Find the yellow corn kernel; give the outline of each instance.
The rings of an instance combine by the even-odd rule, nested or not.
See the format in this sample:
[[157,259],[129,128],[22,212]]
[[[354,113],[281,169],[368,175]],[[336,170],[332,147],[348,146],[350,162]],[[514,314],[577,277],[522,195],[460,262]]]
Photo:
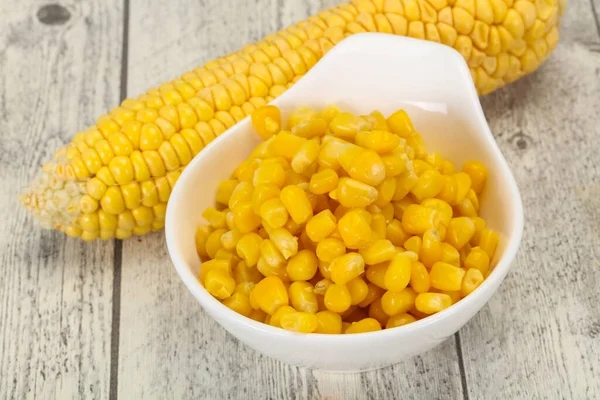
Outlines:
[[451,245],[447,243],[442,243],[442,261],[446,263],[451,264],[458,267],[460,266],[460,254],[458,250]]
[[321,212],[309,219],[306,225],[306,232],[309,238],[314,242],[319,242],[323,240],[328,236],[335,230],[337,226],[337,222],[335,217],[331,211],[328,209]]
[[[248,267],[245,261],[239,261],[234,269],[234,277],[238,283],[238,285],[246,283],[251,283],[250,290],[244,291],[245,294],[249,295],[250,291],[254,288],[254,285],[260,281],[263,277],[257,269],[253,267]],[[240,291],[237,288],[236,291]]]
[[315,313],[318,311],[317,296],[314,292],[314,288],[310,283],[302,281],[296,281],[291,284],[289,288],[289,295],[290,301],[295,310],[304,312]]
[[224,305],[240,314],[245,316],[249,316],[252,311],[249,300],[248,296],[239,292],[234,293],[228,298],[223,301]]
[[386,291],[381,298],[381,306],[386,315],[391,317],[408,312],[412,308],[415,303],[416,294],[412,288],[406,288],[403,290],[398,292]]
[[376,319],[372,318],[366,318],[356,322],[352,323],[344,332],[346,334],[353,334],[370,332],[377,331],[381,330],[381,325]]
[[230,261],[235,264],[241,260],[233,253],[233,251],[222,248],[217,251],[215,255],[215,260],[223,260]]
[[288,277],[293,281],[306,281],[312,279],[316,274],[318,267],[318,261],[314,253],[309,250],[301,250],[296,255],[289,259],[287,266]]
[[351,305],[357,305],[363,302],[367,297],[369,290],[368,284],[360,277],[358,277],[349,281],[348,281],[346,285],[350,293],[351,297]]
[[268,316],[264,311],[257,309],[253,309],[253,310],[248,317],[258,322],[265,322],[266,317]]
[[417,201],[420,202],[426,199],[432,198],[436,196],[442,189],[443,185],[443,179],[441,173],[434,169],[430,169],[420,174],[420,175],[416,184],[411,190],[411,192]]
[[359,132],[355,138],[355,143],[360,146],[374,151],[381,155],[394,151],[400,144],[401,138],[391,132],[383,130],[374,130],[369,132]]
[[231,250],[235,248],[237,244],[243,235],[243,234],[236,229],[231,229],[233,230],[228,231],[221,236],[221,242],[224,250]]
[[398,110],[387,118],[387,122],[392,132],[396,134],[401,137],[406,138],[410,136],[415,130],[411,120],[407,114],[404,110]]
[[401,254],[396,254],[385,271],[384,278],[384,287],[391,292],[402,292],[408,285],[411,278],[412,260],[407,255],[400,253]]
[[[455,208],[457,210],[457,214],[461,216],[467,217],[474,218],[478,216],[478,212],[475,206],[472,201],[468,198],[464,198]],[[470,192],[474,192],[471,189]]]
[[222,235],[226,233],[228,230],[220,228],[222,229],[217,229],[212,232],[208,237],[206,241],[205,247],[207,255],[211,258],[214,258],[217,251],[222,248],[222,244],[221,239]]
[[289,216],[287,209],[279,198],[273,198],[266,201],[260,206],[260,215],[264,222],[266,222],[270,227],[277,228],[281,228],[287,223]]
[[364,271],[365,262],[362,256],[357,253],[352,252],[343,255],[332,260],[329,267],[331,279],[335,284],[344,285],[353,279],[361,275]]
[[371,239],[371,231],[370,224],[358,210],[351,210],[338,220],[338,230],[346,247],[353,249],[359,249],[367,246]]
[[456,195],[455,202],[450,204],[455,205],[459,204],[466,196],[471,188],[471,179],[469,175],[463,172],[459,172],[452,177],[456,182],[457,187],[456,191]]
[[303,226],[296,223],[291,219],[288,219],[287,223],[283,227],[293,235],[296,236],[300,235]]
[[229,209],[233,210],[237,205],[245,203],[251,203],[254,189],[251,183],[247,182],[240,182],[233,191],[231,195],[228,203]]
[[488,255],[485,251],[478,247],[473,247],[467,256],[464,261],[464,268],[469,269],[476,269],[480,271],[484,277],[489,273],[490,260]]
[[471,268],[466,270],[467,271],[464,277],[461,288],[460,293],[463,298],[470,294],[478,287],[479,287],[484,280],[484,276],[480,270],[475,268]]
[[273,230],[270,234],[270,239],[277,249],[283,256],[286,260],[298,253],[298,239],[292,235],[289,231],[283,228],[279,228]]
[[[252,267],[256,265],[261,255],[261,251],[260,250],[263,239],[256,233],[252,232],[250,233],[245,233],[239,240],[236,245],[236,252],[240,258],[244,260],[249,267]],[[239,232],[243,233],[242,231]]]
[[387,226],[386,231],[386,236],[389,241],[391,241],[394,246],[403,246],[406,241],[410,236],[409,234],[405,232],[400,221],[394,218]]
[[382,213],[373,213],[372,216],[372,220],[370,225],[372,232],[372,240],[382,239],[386,237],[387,227],[385,218]]
[[327,289],[324,299],[324,303],[327,309],[334,312],[341,313],[347,310],[351,305],[351,296],[348,288],[344,285],[334,283],[330,285]]
[[401,201],[409,194],[413,187],[418,183],[419,177],[415,174],[413,170],[409,169],[396,177],[396,190],[392,199],[392,201]]
[[307,139],[292,135],[290,131],[282,131],[274,137],[271,144],[269,148],[274,154],[278,156],[282,156],[291,161],[294,156],[302,147],[307,140]]
[[273,185],[280,188],[284,185],[285,177],[285,173],[284,169],[280,164],[276,163],[268,164],[263,163],[254,171],[253,180],[253,185],[256,187],[260,185]]
[[288,119],[288,127],[292,128],[297,125],[303,121],[310,120],[317,117],[316,112],[309,108],[305,106],[301,106],[294,109],[290,115]]
[[384,164],[386,171],[386,177],[390,178],[395,177],[407,171],[407,165],[409,161],[408,157],[405,153],[395,152],[390,154],[383,155],[381,158]]
[[446,242],[453,246],[458,250],[462,249],[465,245],[469,243],[475,231],[475,227],[474,223],[472,219],[467,217],[458,217],[451,220],[447,230],[446,238]]
[[233,293],[236,287],[235,280],[230,276],[224,272],[216,269],[211,269],[213,270],[208,271],[206,276],[204,285],[209,293],[215,297],[222,300],[230,297]]
[[[254,173],[260,164],[260,160],[253,158],[249,158],[242,162],[236,169],[232,175],[232,177],[237,178],[239,181],[244,182],[251,183],[254,177]],[[231,209],[231,203],[230,206]]]
[[378,196],[374,203],[376,206],[383,207],[390,203],[396,191],[396,187],[397,181],[394,177],[388,177],[376,188],[378,192]]
[[410,285],[413,290],[417,293],[422,293],[427,292],[430,288],[430,280],[429,273],[426,267],[422,263],[417,261],[412,263],[411,268]]
[[421,293],[416,297],[415,304],[415,308],[420,312],[429,315],[439,312],[451,306],[452,304],[452,299],[449,295],[441,293],[431,293]]
[[316,165],[315,162],[317,159],[320,150],[320,146],[318,142],[314,140],[308,140],[301,146],[297,153],[294,154],[291,161],[291,167],[294,172],[301,174],[307,171],[312,165]]
[[422,243],[419,255],[419,259],[428,269],[436,262],[442,260],[443,256],[443,248],[439,232],[434,229],[429,229],[423,234]]
[[[382,296],[385,291],[383,289],[372,283],[367,283],[367,292],[364,299],[359,303],[358,304],[359,307],[367,307],[374,301]],[[361,278],[356,278],[359,279]]]
[[256,265],[256,269],[265,277],[270,276],[274,276],[279,278],[286,283],[289,282],[289,278],[287,275],[287,271],[285,266],[280,266],[276,267],[268,265],[263,257],[261,256],[258,261]]
[[389,319],[385,327],[387,329],[393,328],[409,324],[416,321],[415,317],[407,313],[402,313],[389,318]]
[[466,272],[462,268],[442,262],[436,262],[432,267],[430,271],[430,275],[431,287],[439,290],[448,291],[457,291],[461,289],[462,281]]
[[422,239],[418,236],[412,236],[404,242],[404,246],[403,247],[407,250],[415,253],[416,254],[420,254],[420,250],[422,245]]
[[252,208],[255,214],[260,215],[260,211],[262,204],[268,200],[277,198],[278,199],[280,195],[280,189],[276,186],[269,184],[265,185],[260,185],[254,188],[251,200]]
[[367,122],[361,118],[357,116],[347,112],[340,112],[332,119],[329,125],[329,130],[335,135],[343,139],[351,140],[356,136],[358,132],[367,126]]
[[331,278],[330,269],[329,271],[330,262],[326,262],[321,260],[319,260],[318,268],[319,272],[324,278],[329,279]]
[[247,233],[251,232],[260,227],[261,223],[261,219],[256,215],[252,209],[252,206],[250,202],[241,204],[237,204],[233,210],[233,216],[235,227],[242,233]]
[[200,269],[200,274],[199,279],[202,284],[205,284],[207,275],[209,271],[216,270],[220,271],[227,275],[231,275],[231,261],[227,260],[210,260],[201,264]]
[[480,235],[479,247],[487,253],[491,262],[494,258],[494,257],[499,241],[499,235],[494,231],[484,227]]
[[319,137],[324,135],[327,131],[328,123],[325,119],[321,118],[316,118],[312,119],[306,120],[300,122],[291,128],[291,132],[295,135],[300,137],[309,138]]
[[426,231],[433,228],[436,228],[440,220],[439,213],[437,210],[426,207],[416,204],[410,204],[404,211],[402,218],[402,226],[405,232],[415,235],[421,235]]
[[312,217],[313,213],[311,204],[305,191],[296,185],[288,185],[281,190],[280,198],[292,219],[297,224],[305,223],[308,219]]
[[254,110],[251,114],[251,119],[253,127],[262,139],[266,140],[278,133],[281,128],[281,111],[275,106],[267,105]]
[[336,313],[331,311],[325,310],[326,311],[321,311],[316,314],[317,320],[317,327],[314,333],[331,334],[342,334],[342,319],[340,315]]
[[329,262],[338,257],[342,255],[346,252],[346,248],[341,240],[333,238],[326,238],[318,242],[316,250],[316,254],[318,259],[322,261]]
[[366,269],[366,277],[368,281],[378,286],[383,289],[386,289],[385,282],[385,277],[388,266],[389,263],[383,263],[370,266]]
[[396,249],[394,245],[390,240],[384,239],[380,239],[373,242],[368,246],[362,249],[359,252],[363,259],[365,264],[369,265],[373,265],[381,263],[392,260],[396,254]]
[[337,188],[338,182],[338,175],[333,169],[327,168],[322,170],[311,176],[309,184],[309,189],[311,193],[318,194],[325,194]]
[[279,307],[289,304],[289,299],[287,291],[281,279],[275,276],[269,276],[257,283],[251,295],[255,298],[257,304],[260,308],[262,310],[271,316]]
[[376,152],[369,150],[364,150],[358,147],[359,151],[349,149],[340,154],[340,163],[351,178],[373,187],[377,186],[386,178],[386,167],[381,158]]
[[310,333],[314,332],[317,328],[318,323],[317,316],[313,314],[306,312],[295,312],[291,313],[287,313],[282,316],[280,324],[282,328],[287,330],[304,333]]
[[370,318],[373,318],[379,322],[383,327],[388,323],[389,317],[384,311],[382,305],[382,298],[380,297],[375,300],[369,305],[369,310],[368,314]]
[[373,187],[351,178],[344,177],[339,179],[338,185],[336,191],[337,201],[345,207],[352,208],[363,208],[374,202],[378,196],[378,191]]
[[271,325],[277,327],[281,327],[281,318],[286,314],[298,312],[291,306],[286,305],[278,308],[270,317],[269,321],[269,325]]
[[440,199],[434,198],[430,198],[423,200],[420,204],[425,207],[439,211],[439,220],[441,224],[447,227],[449,224],[453,216],[453,211],[451,206],[445,201]]
[[202,214],[202,215],[209,223],[212,227],[216,229],[221,228],[225,228],[226,226],[225,213],[221,211],[217,211],[216,209],[212,208],[206,208]]
[[471,182],[471,186],[476,194],[480,194],[484,187],[487,179],[488,173],[486,166],[482,163],[478,161],[470,160],[463,164],[462,171],[463,172],[470,176]]

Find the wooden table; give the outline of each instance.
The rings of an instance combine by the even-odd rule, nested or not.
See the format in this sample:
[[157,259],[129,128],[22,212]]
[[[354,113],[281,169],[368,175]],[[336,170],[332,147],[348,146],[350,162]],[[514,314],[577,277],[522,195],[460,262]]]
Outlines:
[[52,152],[126,96],[133,96],[217,56],[222,55],[338,2],[333,0],[278,1],[198,0],[64,0],[50,7],[45,0],[7,0],[0,5],[0,222],[0,399],[140,398],[249,399],[384,399],[399,398],[432,399],[585,399],[600,398],[600,64],[600,0],[572,0],[563,21],[562,41],[551,59],[535,74],[482,99],[487,118],[519,184],[525,208],[526,224],[521,250],[506,281],[487,306],[453,338],[428,353],[386,369],[360,374],[331,374],[291,367],[261,356],[233,338],[204,313],[180,281],[170,263],[161,232],[137,240],[85,243],[39,228],[15,200]]

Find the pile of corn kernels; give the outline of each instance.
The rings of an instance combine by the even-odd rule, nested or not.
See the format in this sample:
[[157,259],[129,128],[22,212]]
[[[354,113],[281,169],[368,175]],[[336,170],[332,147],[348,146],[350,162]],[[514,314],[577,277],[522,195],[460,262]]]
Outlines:
[[282,125],[280,110],[274,106],[264,106],[251,115],[253,127],[264,140],[235,171],[230,179],[221,182],[216,193],[216,206],[202,212],[209,225],[199,227],[196,234],[197,251],[203,261],[199,278],[207,290],[229,308],[245,316],[270,325],[297,332],[334,334],[367,332],[402,326],[446,309],[475,290],[488,275],[499,238],[478,215],[479,198],[487,179],[487,168],[478,161],[467,161],[459,173],[451,163],[436,153],[429,153],[405,111],[399,110],[386,118],[379,112],[358,116],[330,106],[318,112],[302,106],[291,114],[286,127]]

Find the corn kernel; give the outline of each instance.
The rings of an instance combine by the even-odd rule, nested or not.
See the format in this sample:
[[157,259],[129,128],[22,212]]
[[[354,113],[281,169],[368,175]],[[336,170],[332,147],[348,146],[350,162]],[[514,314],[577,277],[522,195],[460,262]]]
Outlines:
[[285,263],[285,259],[273,242],[269,238],[262,241],[260,248],[261,257],[263,257],[267,265],[275,268],[283,266]]
[[338,185],[335,192],[339,203],[345,207],[352,208],[363,208],[374,202],[378,196],[378,189],[351,178],[344,177],[339,179]]
[[395,245],[390,241],[386,239],[379,239],[371,243],[368,247],[364,248],[359,251],[364,259],[365,264],[369,265],[373,265],[389,261],[393,258],[396,253]]
[[365,150],[350,158],[350,161],[345,165],[343,161],[344,154],[341,154],[340,158],[340,162],[351,178],[374,187],[380,184],[386,178],[386,168],[381,158],[375,151]]
[[340,112],[332,119],[329,125],[329,129],[332,133],[341,138],[346,139],[353,139],[362,128],[367,126],[366,121],[359,117],[347,112]]
[[417,310],[423,313],[428,315],[436,313],[441,311],[451,306],[452,304],[452,300],[450,296],[446,294],[438,293],[428,293],[430,292],[417,295],[415,302],[415,306]]
[[334,283],[329,286],[325,294],[324,303],[327,309],[334,312],[341,313],[347,310],[351,305],[351,297],[350,293],[348,289],[345,285],[336,284]]
[[429,208],[416,204],[410,204],[405,210],[402,216],[402,225],[405,232],[415,235],[421,235],[426,231],[433,228],[436,228],[439,223],[439,213],[437,210]]
[[369,132],[359,132],[355,138],[355,143],[360,146],[374,151],[381,155],[383,154],[390,153],[396,149],[400,144],[400,137],[399,137],[391,132],[383,130],[374,130]]
[[341,240],[333,238],[326,238],[318,242],[316,250],[316,254],[319,260],[327,262],[330,262],[337,257],[341,256],[346,252],[346,248]]
[[[206,251],[206,243],[209,237],[212,232],[212,228],[209,226],[201,226],[196,229],[195,240],[196,248],[197,252],[200,257],[207,257],[208,255]],[[109,213],[105,215],[110,215]]]
[[271,144],[269,148],[275,155],[284,157],[288,160],[292,160],[294,156],[302,147],[307,140],[307,139],[292,135],[291,132],[286,131],[282,131],[274,137]]
[[277,228],[281,228],[287,223],[289,216],[288,212],[285,206],[282,201],[278,198],[273,198],[265,201],[260,207],[260,215],[264,222],[266,222],[270,227]]
[[305,106],[301,106],[294,109],[290,115],[288,119],[288,127],[292,128],[300,123],[304,121],[309,120],[317,117],[317,113],[311,109]]
[[297,236],[301,233],[303,226],[293,221],[293,219],[289,218],[287,222],[284,226],[283,228],[284,228],[293,235]]
[[252,293],[260,309],[271,315],[281,306],[288,305],[289,299],[287,291],[281,279],[274,276],[269,276],[257,283]]
[[250,313],[249,318],[250,318],[258,322],[265,322],[267,315],[264,311],[257,309],[255,309]]
[[298,253],[298,239],[291,234],[290,232],[283,228],[279,228],[274,230],[270,233],[270,239],[276,247],[286,260]]
[[401,137],[406,138],[410,136],[415,130],[412,122],[404,110],[398,110],[387,118],[387,122],[392,132],[396,134]]
[[204,284],[207,275],[209,271],[213,270],[217,270],[225,273],[226,274],[231,274],[231,261],[225,260],[217,260],[213,259],[205,262],[201,264],[200,269],[200,274],[199,279],[202,284]]
[[412,260],[406,255],[401,253],[395,255],[386,270],[384,276],[384,286],[388,291],[395,292],[401,292],[408,286],[411,276]]
[[232,295],[236,287],[235,280],[230,276],[226,273],[217,269],[213,269],[208,271],[205,279],[205,286],[208,292],[215,297],[219,299],[226,299]]
[[272,266],[268,264],[265,260],[265,258],[261,256],[256,264],[256,268],[263,276],[267,277],[274,276],[280,278],[282,281],[288,283],[289,279],[285,265],[279,266]]
[[325,261],[319,260],[318,268],[319,272],[323,277],[327,279],[331,279],[331,276],[329,268],[331,263]]
[[315,331],[316,333],[329,334],[338,334],[342,333],[342,319],[340,315],[334,312],[326,310],[328,311],[321,311],[316,314],[317,320],[317,327]]
[[357,305],[360,307],[367,307],[373,302],[377,299],[381,297],[385,291],[385,290],[374,284],[369,282],[368,284],[367,282],[368,291],[366,296],[364,300]]
[[301,224],[306,222],[313,214],[312,208],[306,192],[296,185],[289,185],[282,189],[280,196],[280,199],[284,205],[292,219],[297,224]]
[[415,197],[415,198],[419,203],[425,199],[433,198],[442,190],[443,184],[443,180],[442,175],[436,169],[431,169],[424,172],[420,175],[416,184],[412,187],[411,192]]
[[316,282],[314,286],[314,291],[317,295],[321,295],[324,296],[329,286],[334,283],[329,279],[327,278],[323,278]]
[[490,260],[488,255],[485,251],[478,247],[473,247],[467,256],[464,262],[464,267],[468,269],[476,269],[480,271],[484,277],[489,273]]
[[487,179],[488,174],[486,166],[482,163],[474,160],[470,160],[463,164],[462,171],[463,172],[470,176],[471,182],[471,186],[476,194],[480,194],[484,187]]
[[494,257],[499,241],[499,236],[496,232],[491,230],[487,228],[484,228],[480,235],[479,247],[487,253],[489,257],[490,261],[494,259]]
[[472,238],[471,239],[470,244],[473,246],[478,246],[480,241],[480,237],[481,233],[486,226],[486,221],[479,217],[474,217],[473,220],[475,227],[475,232]]
[[382,297],[378,298],[370,304],[368,314],[370,318],[373,318],[379,322],[383,327],[388,323],[389,317],[384,311],[382,305]]
[[470,294],[478,287],[479,287],[484,280],[484,276],[479,269],[471,268],[467,270],[467,271],[463,280],[460,292],[463,298]]
[[338,175],[334,170],[329,168],[325,168],[311,177],[309,185],[309,189],[312,193],[317,194],[324,194],[336,189],[338,182]]
[[206,241],[205,247],[207,255],[211,258],[213,258],[218,250],[222,248],[221,236],[226,233],[226,229],[217,229],[212,232],[208,237]]
[[261,223],[260,218],[256,215],[252,209],[252,206],[250,202],[247,203],[239,204],[233,209],[235,227],[242,233],[248,233],[260,227]]
[[251,119],[253,127],[262,139],[266,140],[277,133],[281,128],[281,113],[278,107],[270,105],[266,105],[255,110],[251,114]]
[[219,183],[216,194],[215,198],[217,202],[221,204],[228,205],[233,192],[237,186],[239,182],[233,178],[228,180],[224,180]]
[[[235,171],[234,170],[233,176],[242,182],[251,183],[253,179],[255,170],[257,169],[260,163],[260,160],[253,158],[249,158],[241,163]],[[229,207],[232,208],[231,201],[230,201]]]
[[320,146],[318,142],[314,140],[307,140],[301,147],[298,151],[293,157],[291,161],[291,167],[295,173],[301,174],[305,172],[317,159],[320,150]]
[[245,316],[249,316],[252,311],[249,300],[248,296],[239,292],[234,293],[228,298],[223,301],[223,304],[234,311],[240,314]]
[[351,210],[338,220],[338,230],[343,240],[345,247],[353,249],[359,249],[368,245],[371,239],[371,231],[370,224],[360,212],[356,210]]
[[345,330],[344,334],[350,334],[363,333],[377,331],[381,330],[381,325],[376,319],[372,318],[366,318],[360,321],[352,323],[352,325]]
[[368,285],[361,277],[357,277],[357,278],[350,280],[346,285],[350,293],[351,297],[351,305],[357,305],[363,302],[367,297],[369,290]]
[[399,292],[394,292],[388,291],[383,294],[381,301],[382,308],[386,315],[390,316],[390,317],[408,312],[413,306],[415,303],[416,293],[410,288],[406,288]]
[[372,220],[370,224],[372,232],[372,239],[375,240],[382,239],[386,238],[387,228],[385,218],[382,213],[376,213],[372,215]]
[[206,208],[202,214],[202,215],[209,223],[212,227],[216,229],[221,228],[225,228],[226,226],[225,213],[224,213],[213,208]]
[[447,243],[442,243],[442,261],[449,264],[459,267],[460,265],[460,254],[458,250],[451,245]]
[[331,280],[337,284],[344,285],[351,280],[361,275],[364,271],[365,262],[363,258],[360,254],[351,252],[338,257],[331,261],[329,268],[331,276]]
[[418,236],[412,236],[404,242],[404,248],[409,251],[413,252],[416,254],[420,254],[420,250],[422,245],[422,239]]
[[383,289],[386,289],[385,282],[385,276],[389,263],[383,263],[370,266],[366,269],[366,277],[368,281],[378,286]]
[[260,247],[263,240],[257,233],[250,232],[245,234],[241,237],[236,245],[236,251],[239,257],[243,259],[249,267],[255,266],[257,263],[261,255]]
[[305,229],[308,236],[313,242],[319,242],[323,240],[328,236],[335,230],[337,226],[337,222],[335,217],[331,211],[328,209],[323,211],[322,211],[308,220],[307,224]]
[[446,238],[446,242],[450,244],[458,250],[462,249],[466,244],[468,244],[474,234],[475,230],[475,226],[473,220],[467,217],[458,217],[451,220],[447,230]]
[[289,298],[292,305],[297,311],[316,313],[318,310],[317,298],[313,287],[310,283],[302,281],[296,281],[291,284],[289,288]]
[[322,118],[315,118],[313,119],[305,120],[300,122],[292,127],[291,131],[294,135],[306,138],[312,138],[322,136],[326,133],[328,126],[328,121]]
[[235,188],[232,193],[228,205],[229,205],[229,209],[233,210],[238,204],[248,203],[252,201],[253,191],[254,189],[251,183],[247,182],[240,182]]
[[394,218],[387,226],[386,231],[386,236],[388,240],[392,242],[396,246],[403,246],[405,242],[410,236],[409,234],[405,232],[400,221]]
[[272,326],[279,327],[281,327],[281,318],[286,314],[298,312],[291,306],[285,305],[280,307],[270,316],[270,318],[268,324]]
[[257,269],[253,267],[248,267],[245,261],[239,261],[235,267],[233,276],[238,284],[247,283],[252,283],[254,284],[259,282],[263,277]]
[[283,187],[285,180],[285,173],[284,169],[281,165],[277,163],[271,164],[265,164],[263,161],[254,172],[253,179],[253,185],[256,187],[260,185],[273,185],[279,188]]
[[387,177],[377,188],[378,194],[377,198],[374,203],[376,206],[383,207],[391,202],[396,190],[396,186],[397,180],[393,177]]
[[423,200],[420,204],[425,207],[439,211],[439,220],[441,224],[447,227],[449,224],[453,216],[453,211],[451,206],[446,202],[440,199],[434,198],[430,198]]
[[292,313],[287,313],[282,316],[280,324],[282,328],[287,330],[304,333],[310,333],[314,332],[317,328],[318,322],[316,315],[306,312],[294,312]]
[[433,229],[428,229],[423,235],[421,247],[419,255],[419,259],[425,266],[429,268],[436,262],[442,260],[443,256],[443,248],[441,240],[440,235],[437,230]]
[[416,321],[415,317],[407,313],[403,313],[389,318],[389,319],[385,327],[387,329],[393,328],[409,324]]
[[287,268],[288,277],[293,281],[307,281],[313,278],[317,271],[318,267],[318,262],[317,258],[313,252],[309,250],[302,250],[288,260]]
[[436,262],[432,267],[430,271],[430,275],[431,287],[439,290],[448,291],[456,291],[460,290],[465,273],[464,269],[442,262]]
[[422,263],[417,261],[412,263],[411,268],[410,285],[413,290],[417,293],[422,293],[427,292],[430,288],[430,280],[429,273],[426,267]]

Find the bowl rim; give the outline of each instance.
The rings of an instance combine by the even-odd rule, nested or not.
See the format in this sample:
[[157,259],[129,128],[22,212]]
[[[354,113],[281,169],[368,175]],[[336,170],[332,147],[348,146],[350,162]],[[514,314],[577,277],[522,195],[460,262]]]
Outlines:
[[[428,41],[379,33],[359,33],[345,39],[329,51],[321,60],[333,57],[339,52],[346,51],[346,47],[372,45],[372,41],[382,41],[397,42],[394,46],[410,45],[427,46],[440,53],[444,52],[449,62],[458,63],[460,73],[474,110],[479,134],[486,137],[493,154],[498,159],[506,185],[510,190],[514,205],[513,212],[508,216],[514,220],[513,235],[507,236],[508,242],[504,253],[487,278],[471,294],[444,310],[412,323],[394,328],[348,335],[344,334],[302,333],[289,331],[257,321],[233,311],[211,295],[198,280],[186,263],[183,256],[178,253],[173,233],[176,229],[171,218],[178,198],[196,165],[201,164],[202,157],[227,137],[227,131],[218,137],[195,156],[182,173],[172,191],[167,207],[165,223],[165,233],[168,251],[173,264],[178,274],[188,289],[206,311],[222,325],[215,315],[248,329],[279,337],[310,341],[318,341],[325,344],[351,342],[361,338],[370,339],[380,339],[412,333],[426,329],[430,326],[462,313],[478,302],[491,291],[490,297],[494,294],[504,279],[518,251],[523,233],[524,221],[522,200],[516,181],[508,164],[497,144],[486,120],[468,67],[461,54],[451,47]],[[294,95],[296,84],[269,104],[277,105],[286,98]],[[246,125],[250,123],[248,116],[228,130],[238,130],[247,129]],[[320,61],[296,83],[301,85],[303,79],[314,71],[318,71],[323,63]]]

